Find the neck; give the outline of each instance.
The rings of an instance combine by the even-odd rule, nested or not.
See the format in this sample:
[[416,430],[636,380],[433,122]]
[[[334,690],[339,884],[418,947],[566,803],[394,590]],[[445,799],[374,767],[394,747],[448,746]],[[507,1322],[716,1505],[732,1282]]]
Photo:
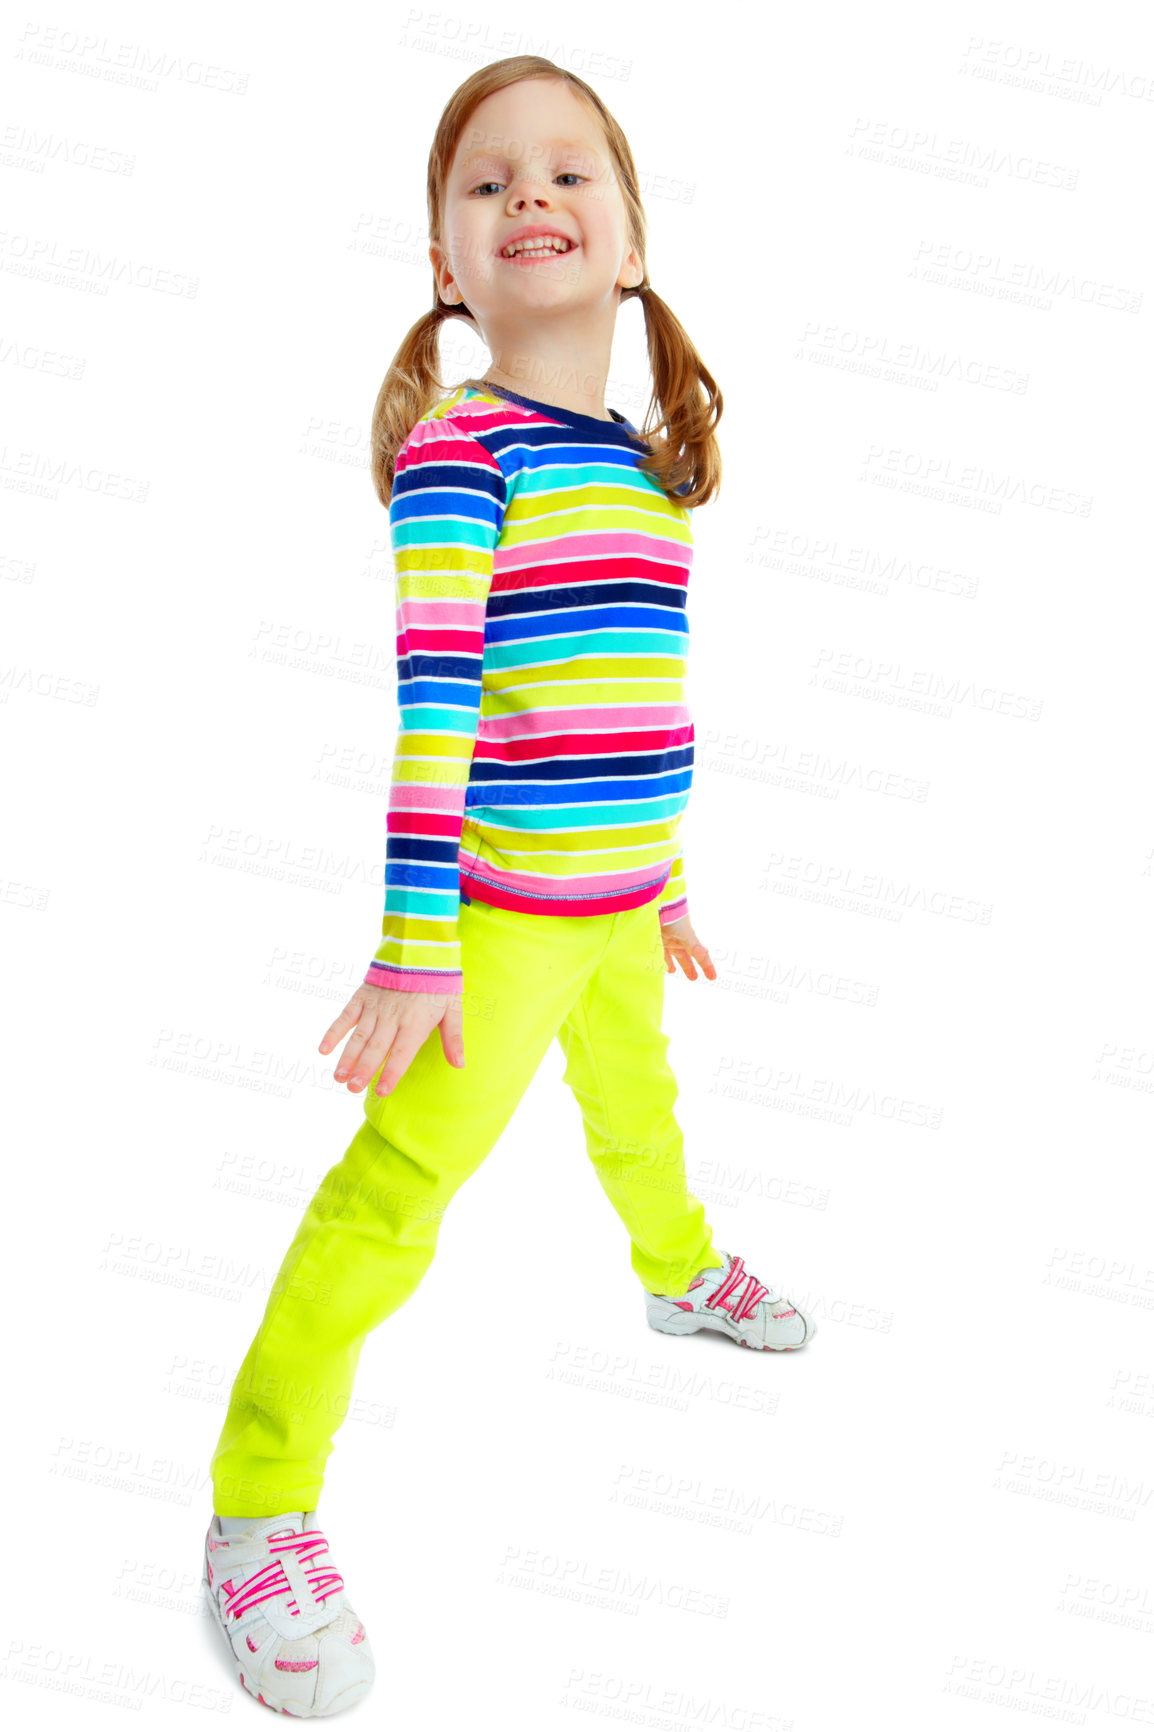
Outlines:
[[608,373],[608,355],[604,367],[589,366],[585,359],[525,355],[523,348],[505,352],[493,347],[491,364],[486,368],[482,382],[492,383],[530,399],[608,422],[612,419],[605,405],[605,392]]

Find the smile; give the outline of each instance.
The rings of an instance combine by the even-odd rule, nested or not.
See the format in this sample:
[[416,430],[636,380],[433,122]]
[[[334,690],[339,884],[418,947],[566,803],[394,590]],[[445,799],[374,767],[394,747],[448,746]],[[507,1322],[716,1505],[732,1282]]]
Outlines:
[[526,239],[512,242],[502,249],[498,256],[505,259],[513,259],[524,258],[533,259],[558,256],[575,249],[576,244],[560,236],[534,236]]

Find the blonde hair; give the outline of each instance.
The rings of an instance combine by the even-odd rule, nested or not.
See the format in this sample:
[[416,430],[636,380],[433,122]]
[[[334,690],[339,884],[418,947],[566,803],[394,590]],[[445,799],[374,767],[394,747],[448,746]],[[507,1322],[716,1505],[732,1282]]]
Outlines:
[[[624,198],[629,239],[641,258],[644,281],[620,291],[621,299],[641,298],[653,384],[646,423],[640,430],[651,450],[639,464],[670,497],[688,507],[705,503],[720,489],[722,461],[715,431],[723,409],[722,394],[682,325],[648,282],[645,264],[646,223],[632,154],[623,131],[595,92],[580,78],[542,56],[518,55],[479,68],[454,92],[441,117],[429,156],[427,188],[430,243],[443,247],[442,212],[446,182],[461,134],[474,109],[490,94],[524,79],[550,77],[564,80],[592,109],[603,127]],[[390,502],[397,453],[416,422],[451,388],[439,378],[439,332],[443,320],[457,316],[475,323],[468,306],[441,301],[434,274],[434,305],[411,326],[396,353],[379,390],[373,412],[370,438],[372,482],[383,505]]]

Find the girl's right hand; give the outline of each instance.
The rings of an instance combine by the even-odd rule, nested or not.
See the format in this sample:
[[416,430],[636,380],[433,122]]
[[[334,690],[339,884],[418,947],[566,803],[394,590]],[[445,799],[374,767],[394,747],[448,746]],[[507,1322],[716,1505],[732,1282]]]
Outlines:
[[435,1027],[440,1026],[442,1048],[447,1061],[458,1067],[464,1067],[462,993],[443,994],[387,989],[362,984],[323,1037],[318,1051],[326,1055],[350,1029],[355,1029],[338,1061],[334,1076],[354,1093],[366,1086],[387,1056],[388,1061],[375,1087],[378,1097],[390,1093]]

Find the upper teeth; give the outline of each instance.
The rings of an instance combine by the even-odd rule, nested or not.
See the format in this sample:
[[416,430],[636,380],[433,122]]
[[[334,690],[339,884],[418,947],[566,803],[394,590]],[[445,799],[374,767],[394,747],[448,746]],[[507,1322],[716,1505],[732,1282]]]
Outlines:
[[569,250],[571,243],[562,237],[552,236],[548,237],[535,237],[511,243],[503,249],[502,256],[509,257],[522,253],[549,251],[564,251]]

